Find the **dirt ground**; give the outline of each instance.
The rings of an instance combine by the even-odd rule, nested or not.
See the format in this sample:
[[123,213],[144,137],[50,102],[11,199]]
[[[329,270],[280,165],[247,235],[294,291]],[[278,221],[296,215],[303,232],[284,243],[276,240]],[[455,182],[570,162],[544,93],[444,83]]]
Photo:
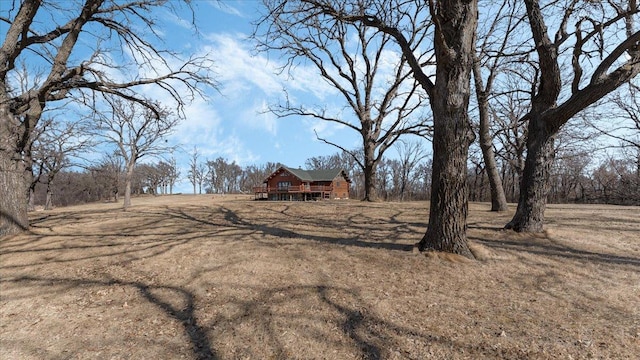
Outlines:
[[490,213],[488,204],[471,204],[468,234],[477,262],[453,256],[425,255],[412,250],[426,229],[428,203],[364,203],[357,201],[288,202],[256,202],[247,197],[235,197],[174,195],[154,198],[134,198],[132,210],[124,213],[117,204],[94,204],[32,213],[31,233],[0,239],[0,359],[475,359],[484,358],[529,359],[636,359],[640,351],[640,208],[597,205],[551,205],[546,212],[548,223],[544,234],[527,235],[501,230],[514,211],[503,214]]

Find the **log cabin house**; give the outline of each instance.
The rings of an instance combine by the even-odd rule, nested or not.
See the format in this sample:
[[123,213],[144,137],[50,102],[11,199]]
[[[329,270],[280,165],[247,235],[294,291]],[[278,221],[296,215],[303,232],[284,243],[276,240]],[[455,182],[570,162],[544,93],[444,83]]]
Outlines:
[[275,200],[302,201],[324,199],[349,199],[349,188],[351,181],[345,171],[341,169],[319,170],[309,170],[295,169],[284,166],[281,166],[266,179],[263,186],[254,187],[255,200]]

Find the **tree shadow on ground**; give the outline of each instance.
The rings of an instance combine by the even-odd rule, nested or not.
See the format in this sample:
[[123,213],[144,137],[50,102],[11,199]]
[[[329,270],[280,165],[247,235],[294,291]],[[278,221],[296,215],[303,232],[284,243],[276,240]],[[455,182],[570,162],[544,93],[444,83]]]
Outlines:
[[[66,292],[78,288],[92,286],[108,287],[118,285],[136,289],[143,298],[163,311],[166,315],[180,323],[191,344],[193,353],[196,359],[203,360],[208,359],[213,360],[219,358],[212,346],[206,330],[199,323],[195,315],[195,307],[194,294],[179,287],[150,285],[136,281],[129,281],[113,279],[109,280],[80,279],[72,278],[53,278],[30,276],[23,276],[18,278],[8,280],[2,279],[0,283],[29,284],[35,284],[42,287],[53,286],[63,286]],[[169,292],[176,298],[173,302],[177,304],[186,304],[185,306],[175,305],[155,294],[157,291]]]
[[[254,296],[232,298],[217,306],[234,306],[241,310],[232,316],[220,315],[209,321],[203,321],[195,314],[202,311],[194,294],[183,287],[147,284],[143,282],[114,279],[103,280],[76,278],[28,276],[12,279],[1,279],[0,283],[5,284],[36,286],[43,288],[61,286],[68,291],[89,287],[107,288],[113,286],[121,286],[135,289],[140,297],[160,310],[163,314],[179,323],[189,342],[192,354],[198,360],[213,360],[228,357],[214,347],[217,342],[222,341],[233,346],[233,358],[257,358],[261,355],[269,354],[276,358],[296,357],[287,346],[283,333],[292,331],[302,344],[316,342],[324,349],[340,349],[359,358],[375,360],[389,358],[394,353],[407,355],[411,358],[425,358],[434,346],[482,356],[499,356],[499,351],[483,345],[462,343],[442,334],[432,334],[411,325],[402,325],[383,319],[371,310],[371,305],[361,298],[355,290],[327,285],[298,285],[272,288],[264,287],[252,287],[240,284],[216,284],[222,287],[227,286],[249,290]],[[289,308],[292,304],[303,311],[292,313]],[[321,313],[315,313],[312,308],[321,308]],[[304,354],[306,349],[294,349]],[[419,345],[406,346],[410,343]]]
[[597,262],[605,264],[628,265],[640,267],[640,258],[629,257],[612,254],[600,253],[573,248],[565,245],[561,245],[548,242],[536,241],[530,239],[526,240],[517,240],[491,239],[474,236],[468,238],[490,248],[501,250],[507,250],[519,252],[523,252],[548,257],[557,257],[574,260],[593,262]]
[[8,213],[4,211],[0,211],[0,225],[5,224],[6,228],[6,230],[4,227],[0,227],[0,236],[4,236],[5,235],[5,231],[8,231],[8,228],[12,227],[16,227],[24,231],[28,230],[27,228],[23,226],[21,222],[11,214]]
[[[243,219],[234,211],[228,208],[223,207],[222,210],[225,220],[240,228],[252,231],[257,231],[272,236],[284,238],[296,238],[330,244],[351,246],[389,250],[404,251],[412,251],[414,245],[391,242],[372,241],[370,240],[362,240],[363,236],[359,235],[348,237],[336,237],[307,234],[287,229],[282,227],[253,223]],[[333,229],[343,234],[348,230],[354,228],[351,221],[348,220],[342,224],[336,224]],[[313,225],[313,222],[300,222],[297,224],[290,223],[289,225]],[[397,238],[399,234],[391,232],[389,239]]]

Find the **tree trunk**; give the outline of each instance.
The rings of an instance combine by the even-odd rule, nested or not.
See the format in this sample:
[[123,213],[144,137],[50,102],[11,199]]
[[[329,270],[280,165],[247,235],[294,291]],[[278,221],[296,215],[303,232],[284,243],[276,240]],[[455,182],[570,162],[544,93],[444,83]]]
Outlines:
[[32,176],[31,169],[25,161],[23,147],[19,144],[29,145],[28,141],[22,141],[24,129],[8,108],[7,94],[2,83],[0,91],[0,236],[19,233],[29,228],[28,213],[29,192]]
[[[474,57],[474,62],[473,69],[475,85],[475,90],[479,108],[479,141],[487,174],[489,180],[491,196],[491,211],[497,211],[499,212],[508,210],[507,202],[503,185],[500,176],[493,147],[493,139],[490,133],[490,122],[488,96],[488,88],[485,92],[480,66],[480,61]],[[492,80],[490,77],[488,86],[490,89]]]
[[365,195],[362,201],[378,201],[376,183],[376,165],[373,158],[374,156],[373,152],[374,152],[373,148],[374,144],[370,143],[366,143],[364,150],[364,179]]
[[543,232],[544,213],[546,206],[550,185],[549,180],[551,169],[555,156],[555,151],[554,144],[556,131],[549,131],[541,120],[531,119],[529,125],[529,134],[527,142],[527,153],[524,170],[520,185],[520,192],[517,210],[513,218],[505,227],[507,229],[512,229],[518,232]]
[[45,203],[44,210],[50,210],[53,208],[52,201],[52,190],[50,184],[47,184],[46,199]]
[[[29,173],[25,168],[23,161],[19,159],[19,155],[11,150],[3,147],[0,153],[0,236],[15,234],[27,230],[29,225],[27,208],[29,187],[30,182],[28,177]],[[6,138],[4,132],[6,129],[6,125],[2,123],[0,130],[0,136],[3,142]]]
[[432,9],[437,24],[435,33],[436,71],[436,81],[430,99],[434,123],[433,146],[433,172],[429,222],[426,232],[418,246],[420,251],[434,250],[460,254],[470,258],[474,257],[468,247],[466,235],[468,207],[467,168],[468,148],[474,137],[468,115],[471,73],[477,21],[477,1],[449,1],[440,3],[437,9]]
[[29,188],[28,193],[28,205],[27,207],[28,211],[35,211],[35,187],[33,183]]
[[466,184],[468,148],[470,143],[469,136],[470,129],[465,109],[448,118],[444,118],[443,109],[438,111],[434,108],[434,133],[433,148],[434,152],[433,163],[433,173],[429,221],[426,233],[419,244],[419,251],[432,250],[450,252],[473,258],[467,244],[466,231],[466,221],[468,213],[468,188]]
[[125,175],[125,186],[124,197],[123,210],[126,211],[131,205],[131,199],[132,181],[135,164],[132,160],[131,162],[127,164],[127,167]]
[[508,210],[508,207],[503,185],[501,180],[499,171],[495,157],[492,138],[490,134],[489,125],[488,105],[486,103],[480,105],[480,115],[479,138],[480,145],[482,152],[485,168],[489,181],[491,197],[491,211],[495,211],[500,212]]

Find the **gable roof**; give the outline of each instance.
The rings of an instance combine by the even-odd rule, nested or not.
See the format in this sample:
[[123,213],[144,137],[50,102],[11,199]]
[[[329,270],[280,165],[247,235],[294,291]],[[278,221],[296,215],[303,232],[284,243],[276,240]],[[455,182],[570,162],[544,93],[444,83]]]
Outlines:
[[264,182],[268,182],[268,180],[272,178],[282,171],[286,171],[297,177],[303,181],[331,181],[340,175],[343,176],[346,181],[350,183],[351,181],[347,174],[344,170],[339,168],[319,170],[307,170],[291,168],[286,166],[281,166],[267,178]]

